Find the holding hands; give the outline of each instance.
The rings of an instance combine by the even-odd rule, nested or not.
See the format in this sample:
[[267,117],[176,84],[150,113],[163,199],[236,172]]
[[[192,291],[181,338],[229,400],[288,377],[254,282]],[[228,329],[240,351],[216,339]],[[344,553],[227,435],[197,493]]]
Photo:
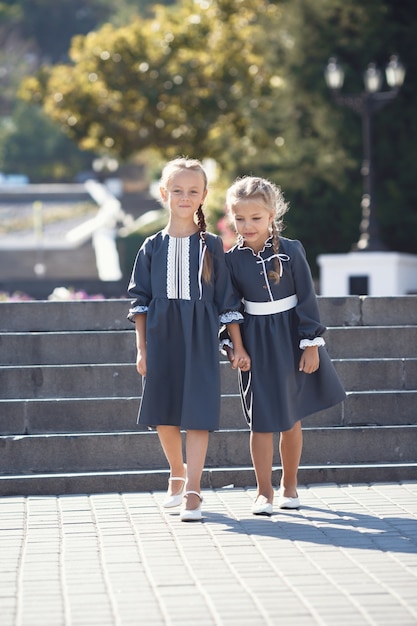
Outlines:
[[249,371],[251,367],[251,360],[248,354],[244,348],[236,349],[232,348],[229,346],[225,346],[225,350],[230,363],[231,363],[233,370],[238,368],[244,371]]

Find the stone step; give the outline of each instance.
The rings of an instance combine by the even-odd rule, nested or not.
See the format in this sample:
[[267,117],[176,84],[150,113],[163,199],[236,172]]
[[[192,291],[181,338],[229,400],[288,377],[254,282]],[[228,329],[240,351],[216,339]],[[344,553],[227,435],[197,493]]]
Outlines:
[[[73,364],[134,363],[136,358],[135,332],[131,329],[116,331],[109,330],[97,331],[71,331],[0,333],[0,365],[52,365]],[[375,327],[330,327],[325,336],[327,348],[332,358],[371,358],[417,357],[417,327],[405,326]]]
[[87,364],[83,365],[37,366],[4,367],[0,368],[0,398],[16,398],[20,399],[31,398],[62,398],[103,397],[121,397],[141,394],[141,382],[133,364]]
[[[147,429],[135,425],[140,401],[139,396],[126,397],[74,398],[8,400],[0,400],[0,432],[4,435],[22,435],[27,434],[120,432]],[[373,425],[406,425],[415,423],[417,400],[417,391],[371,391],[349,392],[344,403],[303,419],[303,425],[310,427],[331,427]],[[241,408],[240,397],[236,394],[222,395],[220,429],[242,429],[246,425]]]
[[[106,300],[50,301],[0,302],[0,332],[7,332],[83,330],[111,330],[132,329],[132,324],[125,318],[130,304],[128,299],[110,299]],[[408,296],[376,297],[369,296],[317,297],[322,321],[328,327],[412,325],[417,325],[417,295]]]
[[375,359],[364,358],[362,359],[333,359],[334,364],[346,391],[387,390],[414,390],[416,387],[417,373],[417,359],[413,358],[397,358]]
[[[141,391],[141,380],[135,369],[134,327],[126,318],[129,300],[90,300],[86,301],[0,303],[0,387],[0,493],[5,495],[155,490],[165,490],[168,475],[166,462],[156,434],[135,425]],[[415,476],[417,470],[415,411],[417,395],[417,296],[384,298],[350,296],[345,298],[318,298],[322,321],[329,327],[326,336],[327,347],[348,393],[345,403],[304,419],[304,447],[299,482],[351,482],[391,480],[406,480]],[[202,486],[256,485],[249,451],[249,433],[243,418],[237,389],[237,375],[226,361],[221,361],[222,399],[221,432],[212,432]],[[278,485],[280,468],[277,464],[274,474]],[[276,460],[279,464],[278,438],[276,434]]]
[[135,332],[131,329],[122,331],[85,331],[43,332],[29,333],[25,332],[0,334],[0,344],[1,348],[0,359],[0,365],[57,365],[80,364],[129,363],[134,364],[136,359]]
[[[13,474],[0,476],[0,496],[55,495],[67,494],[121,493],[151,491],[161,492],[161,501],[167,486],[169,474],[168,469],[112,472],[91,472],[32,474]],[[386,463],[307,465],[301,464],[298,471],[299,485],[331,483],[342,484],[414,481],[417,474],[417,463]],[[214,489],[226,487],[255,487],[256,483],[252,466],[228,467],[207,468],[203,470],[201,485],[202,489]],[[273,485],[278,488],[281,475],[281,466],[275,465],[272,473]]]
[[[123,397],[141,395],[141,381],[133,363],[111,363],[103,364],[16,366],[5,366],[0,368],[0,399],[53,398],[100,398],[104,394],[108,397]],[[382,359],[337,359],[333,360],[346,391],[380,390],[412,390],[416,388],[417,372],[417,358],[384,358]],[[236,374],[227,363],[222,364],[222,394],[237,393]]]
[[327,330],[325,337],[327,349],[332,359],[339,358],[347,359],[374,358],[417,357],[417,326],[369,326],[367,327],[332,327]]
[[46,301],[0,302],[0,332],[40,332],[106,330],[130,330],[135,327],[126,317],[129,306],[129,300],[119,299],[101,300]]
[[[118,433],[25,435],[0,437],[0,471],[1,475],[45,473],[69,473],[105,471],[157,470],[166,467],[166,461],[156,431]],[[308,465],[394,463],[414,463],[416,456],[417,424],[407,426],[318,428],[303,428],[304,444],[301,464]],[[210,434],[209,446],[205,464],[205,468],[251,466],[248,430],[225,430]],[[276,462],[278,462],[278,434],[275,438]]]
[[417,325],[417,294],[408,296],[394,296],[386,297],[364,296],[330,297],[318,296],[318,304],[320,312],[321,320],[327,327],[352,326],[378,326]]

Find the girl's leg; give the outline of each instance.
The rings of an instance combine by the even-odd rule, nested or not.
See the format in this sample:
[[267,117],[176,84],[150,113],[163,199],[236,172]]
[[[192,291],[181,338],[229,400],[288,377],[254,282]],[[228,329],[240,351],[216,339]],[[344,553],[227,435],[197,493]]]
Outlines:
[[[208,445],[209,437],[209,432],[201,430],[187,430],[186,437],[186,450],[187,474],[186,491],[194,491],[200,494],[201,484],[201,478],[204,467]],[[192,510],[198,508],[201,502],[195,494],[189,494],[186,499],[185,510]]]
[[297,498],[297,477],[298,469],[301,457],[303,441],[301,423],[299,420],[291,429],[280,434],[280,442],[279,446],[282,464],[281,493],[284,497],[293,498]]
[[[170,467],[170,473],[171,477],[184,477],[185,479],[186,471],[184,465],[182,446],[182,435],[179,427],[163,425],[165,426],[158,426],[157,430],[160,442]],[[167,494],[172,495],[180,494],[182,492],[184,485],[183,481],[170,481]]]
[[273,433],[251,432],[250,439],[250,449],[252,460],[254,467],[257,484],[257,497],[262,496],[272,505],[274,495],[274,491],[272,483],[273,446]]

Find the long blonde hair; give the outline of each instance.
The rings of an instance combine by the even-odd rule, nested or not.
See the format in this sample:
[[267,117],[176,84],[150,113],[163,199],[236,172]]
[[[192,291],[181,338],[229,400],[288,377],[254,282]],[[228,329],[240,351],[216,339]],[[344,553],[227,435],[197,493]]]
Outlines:
[[[245,176],[235,180],[231,187],[228,189],[226,197],[226,205],[230,216],[234,208],[240,201],[249,199],[258,201],[270,213],[273,218],[271,225],[272,246],[275,255],[279,253],[279,237],[284,227],[283,217],[289,208],[289,204],[285,201],[283,193],[280,187],[266,179],[252,176]],[[279,260],[275,257],[274,262],[275,271],[270,271],[268,275],[275,283],[279,282],[280,274]]]
[[[208,182],[207,175],[200,160],[186,157],[177,157],[167,163],[164,167],[161,175],[160,184],[162,188],[166,189],[173,176],[180,171],[185,170],[189,170],[200,173],[203,177],[204,183],[204,191],[208,186]],[[210,283],[212,278],[212,260],[206,242],[206,235],[207,229],[205,215],[201,204],[196,212],[196,223],[199,229],[200,237],[202,243],[205,248],[203,261],[202,276],[205,283]]]

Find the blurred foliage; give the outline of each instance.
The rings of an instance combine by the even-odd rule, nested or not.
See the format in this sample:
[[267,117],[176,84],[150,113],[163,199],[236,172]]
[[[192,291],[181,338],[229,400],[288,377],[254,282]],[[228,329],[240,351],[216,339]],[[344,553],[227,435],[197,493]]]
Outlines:
[[392,250],[417,253],[417,225],[415,169],[417,158],[417,120],[415,115],[417,50],[414,41],[417,24],[417,4],[412,0],[290,0],[182,0],[165,6],[140,3],[141,17],[135,20],[131,2],[125,0],[119,4],[129,22],[109,11],[111,3],[97,0],[85,4],[110,13],[101,28],[73,37],[68,61],[46,65],[22,83],[20,94],[28,102],[41,104],[46,114],[85,150],[113,154],[123,161],[152,150],[165,160],[178,154],[215,159],[222,170],[217,185],[221,195],[235,176],[249,173],[266,176],[281,185],[292,209],[286,217],[288,236],[302,239],[312,264],[319,253],[348,251],[359,236],[362,146],[361,119],[355,113],[334,103],[324,81],[323,71],[329,57],[336,55],[346,68],[345,92],[359,93],[363,88],[362,73],[371,60],[384,67],[391,54],[398,53],[407,70],[405,83],[396,101],[374,115],[375,193],[383,239]]
[[[169,10],[156,6],[156,18],[148,21],[138,20],[128,26],[119,29],[107,24],[97,31],[74,39],[70,53],[72,65],[55,65],[39,77],[33,77],[25,82],[22,96],[42,101],[45,111],[86,149],[114,151],[123,158],[150,147],[157,146],[163,156],[169,158],[180,151],[189,154],[198,151],[199,155],[213,157],[227,169],[233,156],[225,148],[240,146],[250,147],[255,139],[257,147],[270,141],[259,121],[269,112],[274,99],[274,88],[269,83],[270,73],[264,71],[262,51],[257,43],[263,38],[269,12],[276,13],[276,7],[253,1],[247,2],[236,12],[236,1],[207,3],[207,8],[196,13],[194,0],[187,0]],[[257,109],[259,118],[255,128],[252,111]]]
[[40,182],[46,180],[73,180],[74,175],[81,170],[90,169],[93,154],[82,151],[72,139],[37,106],[28,103],[23,107],[16,97],[16,93],[23,78],[58,62],[67,62],[71,38],[77,34],[86,34],[104,22],[110,21],[116,24],[125,24],[140,13],[148,15],[152,3],[147,0],[120,0],[116,3],[112,0],[27,0],[0,0],[0,171],[4,173],[18,173],[27,175],[32,182]]
[[[23,102],[16,102],[12,115],[0,123],[0,162],[6,166],[0,168],[4,173],[25,173],[31,181],[42,182],[73,180],[80,170],[89,170],[94,156],[92,152],[81,151],[76,144],[53,123],[39,107],[35,107]],[[24,164],[22,164],[22,155],[24,155]]]

